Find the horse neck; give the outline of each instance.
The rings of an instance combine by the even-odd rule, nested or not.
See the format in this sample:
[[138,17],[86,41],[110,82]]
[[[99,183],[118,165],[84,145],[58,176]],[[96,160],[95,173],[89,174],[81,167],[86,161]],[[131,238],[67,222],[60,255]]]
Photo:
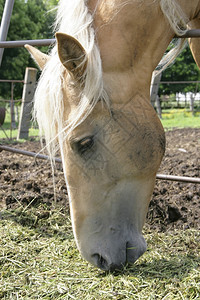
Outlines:
[[198,15],[200,11],[200,1],[198,0],[194,0],[190,1],[186,0],[177,0],[177,1],[187,17],[188,17],[189,20],[191,20],[195,19]]
[[[109,0],[107,1],[97,1],[98,5],[95,14],[94,24],[97,34],[97,38],[102,60],[105,83],[112,95],[112,99],[125,99],[132,96],[135,90],[144,94],[148,99],[152,73],[161,59],[168,45],[174,36],[174,32],[169,23],[161,11],[159,1],[145,0],[147,1],[126,1],[126,6],[122,0]],[[193,8],[189,5],[187,0],[179,0],[180,5],[184,6],[185,13],[190,17],[194,14],[199,1],[194,1]],[[96,1],[89,1],[90,8],[94,10],[94,4]]]

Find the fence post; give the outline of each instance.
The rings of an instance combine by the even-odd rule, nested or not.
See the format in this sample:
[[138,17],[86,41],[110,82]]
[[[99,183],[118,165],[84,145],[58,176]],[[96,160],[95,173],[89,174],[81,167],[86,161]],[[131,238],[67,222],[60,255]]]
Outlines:
[[152,106],[154,107],[157,97],[159,88],[160,81],[161,79],[162,73],[156,74],[159,72],[155,71],[154,71],[152,75],[152,78],[150,92],[150,97]]
[[10,104],[11,120],[11,132],[12,130],[12,129],[16,129],[15,114],[15,110],[14,95],[14,84],[12,81],[11,86],[11,97]]
[[26,68],[24,83],[23,93],[22,98],[22,102],[21,109],[19,126],[17,139],[27,139],[29,134],[30,121],[31,119],[32,113],[31,115],[32,109],[32,102],[34,95],[36,83],[36,79],[37,69],[33,68]]
[[156,107],[159,118],[162,119],[162,111],[161,107],[160,100],[159,96],[157,94],[156,101]]
[[192,116],[194,116],[194,98],[195,98],[194,94],[191,94],[190,99],[190,111],[192,112]]

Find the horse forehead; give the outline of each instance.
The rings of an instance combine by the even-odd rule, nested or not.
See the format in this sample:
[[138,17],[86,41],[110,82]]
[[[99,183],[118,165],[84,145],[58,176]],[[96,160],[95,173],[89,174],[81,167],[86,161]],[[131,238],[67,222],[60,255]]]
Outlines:
[[146,25],[149,21],[153,24],[154,20],[157,25],[159,21],[152,18],[152,14],[158,15],[156,16],[159,17],[158,12],[159,11],[154,9],[159,7],[159,1],[149,0],[136,0],[138,1],[132,0],[127,1],[125,0],[117,0],[105,1],[89,0],[87,5],[91,11],[94,11],[94,22],[99,28],[99,25],[108,26],[114,22],[115,26],[121,26],[130,25],[130,20],[132,24],[136,24],[136,27],[131,27],[131,31],[133,32],[138,30],[138,25]]
[[72,109],[78,106],[80,102],[80,97],[82,89],[79,83],[79,82],[74,81],[67,72],[64,72],[63,74],[62,85],[63,103],[65,108],[68,109]]

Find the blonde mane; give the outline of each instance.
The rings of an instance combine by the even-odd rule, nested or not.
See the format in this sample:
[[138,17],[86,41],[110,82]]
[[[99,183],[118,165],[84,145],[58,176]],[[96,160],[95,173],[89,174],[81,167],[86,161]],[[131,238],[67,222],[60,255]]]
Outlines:
[[[181,36],[185,34],[187,30],[187,24],[189,21],[187,17],[179,5],[176,1],[177,0],[160,0],[160,6],[163,13],[170,25],[174,32],[177,36]],[[158,69],[162,72],[171,64],[173,63],[175,59],[180,53],[184,48],[187,40],[183,38],[179,38],[176,43],[174,47],[163,57],[158,66]]]
[[103,81],[101,60],[99,50],[95,42],[95,33],[93,27],[92,28],[93,17],[89,12],[86,3],[88,1],[78,0],[61,0],[59,4],[55,26],[55,31],[66,33],[76,38],[83,46],[86,52],[87,66],[84,82],[84,88],[80,102],[75,115],[75,119],[71,120],[63,120],[63,100],[62,87],[64,80],[64,68],[59,59],[57,53],[57,45],[53,48],[50,54],[50,59],[44,69],[38,84],[35,95],[35,102],[34,109],[36,118],[40,129],[40,133],[45,135],[47,148],[51,157],[53,157],[58,149],[58,146],[62,147],[62,144],[67,134],[84,121],[94,108],[97,102],[101,99],[109,105],[108,97],[104,89]]
[[[93,15],[88,11],[87,4],[87,0],[60,0],[57,13],[57,17],[55,25],[55,31],[66,33],[76,38],[83,46],[87,54],[86,58],[88,61],[85,76],[85,84],[81,99],[77,110],[75,119],[71,120],[63,120],[63,98],[62,87],[64,80],[64,67],[60,62],[57,53],[57,48],[55,45],[50,54],[50,59],[42,73],[35,95],[35,113],[41,133],[45,135],[46,143],[51,159],[55,154],[59,145],[62,150],[62,144],[68,133],[85,120],[100,99],[104,101],[109,107],[109,99],[104,89],[101,60],[99,50],[95,40],[95,33],[92,25],[93,21]],[[178,5],[175,0],[159,0],[161,9],[168,20],[175,33],[179,35],[184,34],[186,29],[187,19]],[[178,45],[167,54],[161,62],[161,66],[165,68],[179,53],[185,41],[181,41]],[[135,0],[124,1],[123,6]]]

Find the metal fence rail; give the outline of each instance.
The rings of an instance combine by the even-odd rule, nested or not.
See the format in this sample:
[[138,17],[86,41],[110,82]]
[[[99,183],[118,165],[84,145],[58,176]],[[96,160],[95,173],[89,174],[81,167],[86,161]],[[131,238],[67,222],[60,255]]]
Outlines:
[[182,182],[189,183],[193,183],[200,184],[200,178],[194,177],[179,176],[169,175],[161,174],[157,174],[156,177],[158,179],[172,181]]
[[[191,183],[200,184],[200,178],[177,176],[161,174],[157,174],[156,177],[157,179],[173,181],[188,183]],[[26,151],[19,149],[14,148],[7,146],[0,145],[0,151],[8,151],[13,153],[20,154],[32,157],[36,159],[39,158],[37,159],[49,160],[49,157],[45,155],[39,154],[32,152]],[[55,162],[61,163],[62,162],[61,159],[57,158],[55,158]]]
[[[35,159],[39,158],[37,159],[49,160],[50,158],[48,156],[33,152],[23,150],[14,148],[7,146],[0,145],[0,151],[6,151],[14,153],[23,155],[35,158]],[[61,163],[62,162],[61,159],[57,158],[55,158],[55,162]]]
[[[56,39],[52,38],[54,39],[46,39],[28,40],[9,41],[1,41],[0,44],[0,48],[11,48],[22,47],[26,44],[28,44],[34,46],[46,46],[54,44],[56,41]],[[179,36],[175,36],[178,38],[200,38],[200,29],[191,29],[193,30],[188,30],[185,35]]]
[[26,40],[10,41],[6,41],[0,42],[0,48],[11,48],[22,47],[27,44],[34,46],[48,46],[55,43],[56,40],[54,39],[39,39],[35,40]]
[[192,30],[188,30],[185,35],[179,36],[176,37],[180,38],[199,38],[200,36],[200,29],[190,29]]

